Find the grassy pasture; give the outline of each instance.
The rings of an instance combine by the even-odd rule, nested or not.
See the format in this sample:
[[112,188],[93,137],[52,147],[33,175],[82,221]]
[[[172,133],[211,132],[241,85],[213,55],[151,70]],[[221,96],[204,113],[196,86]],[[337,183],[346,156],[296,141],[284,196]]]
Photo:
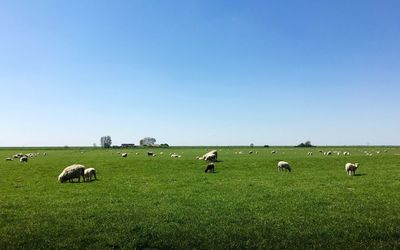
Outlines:
[[[277,148],[253,148],[258,154],[246,154],[251,148],[220,148],[215,174],[204,174],[205,163],[194,158],[207,152],[207,148],[183,148],[153,149],[157,157],[147,157],[145,149],[112,150],[90,149],[0,149],[0,249],[35,248],[109,249],[113,248],[234,249],[252,248],[271,249],[400,249],[400,148],[395,147],[387,148],[307,148]],[[98,180],[90,183],[58,183],[57,177],[63,168],[74,163],[97,168]],[[17,161],[7,162],[3,159],[19,152],[48,152],[47,156],[31,157],[26,165]],[[345,162],[360,162],[356,177],[347,176],[344,168]],[[292,173],[278,172],[275,166],[279,159],[287,161],[294,167]],[[325,156],[317,151],[322,150],[350,151],[350,156],[337,155]],[[168,156],[173,152],[181,154],[183,158],[175,159]],[[129,152],[128,158],[123,158],[116,152]],[[366,156],[364,151],[372,152],[373,156]],[[314,151],[313,156],[307,156],[307,151]],[[233,153],[243,151],[243,155]]]

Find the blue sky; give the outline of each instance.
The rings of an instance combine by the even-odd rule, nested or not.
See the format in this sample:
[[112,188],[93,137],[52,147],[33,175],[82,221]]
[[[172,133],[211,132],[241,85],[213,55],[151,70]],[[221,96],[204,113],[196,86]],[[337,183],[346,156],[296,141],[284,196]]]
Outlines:
[[209,1],[204,0],[192,1],[70,1],[4,1],[0,1],[0,117],[0,146],[16,146],[87,145],[98,144],[101,136],[110,134],[115,144],[137,142],[144,136],[155,137],[159,143],[174,145],[294,145],[306,140],[318,145],[400,145],[400,24],[400,1]]

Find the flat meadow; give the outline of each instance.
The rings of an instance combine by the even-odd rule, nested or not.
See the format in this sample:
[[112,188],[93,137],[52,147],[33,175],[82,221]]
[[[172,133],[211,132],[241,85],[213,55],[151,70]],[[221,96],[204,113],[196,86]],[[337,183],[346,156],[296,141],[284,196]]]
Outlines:
[[[170,148],[134,149],[48,148],[0,149],[0,249],[54,249],[58,248],[81,249],[131,249],[135,248],[182,249],[400,249],[400,147],[326,147],[304,148],[282,147],[258,148],[240,147],[172,147]],[[96,168],[98,180],[90,182],[58,183],[57,177],[65,167],[75,163]],[[194,159],[213,149],[218,149],[219,162],[215,163],[215,174],[204,173],[206,162]],[[3,159],[18,153],[38,152],[41,156],[30,158],[27,164]],[[348,176],[343,168],[347,162],[359,162],[360,166],[355,176]],[[292,173],[277,171],[276,165],[279,160],[288,161],[292,167]],[[320,151],[349,151],[350,155],[323,155]],[[147,150],[155,152],[157,157],[146,156]],[[170,158],[171,153],[178,153],[182,158]],[[120,157],[122,152],[128,152],[128,158]],[[306,154],[313,151],[312,157]],[[248,154],[251,149],[254,153]]]

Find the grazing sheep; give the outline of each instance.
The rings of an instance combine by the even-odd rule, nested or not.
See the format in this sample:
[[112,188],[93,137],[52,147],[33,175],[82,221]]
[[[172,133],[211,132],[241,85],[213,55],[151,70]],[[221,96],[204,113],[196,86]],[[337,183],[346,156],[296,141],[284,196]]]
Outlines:
[[211,162],[213,162],[217,161],[217,156],[215,155],[207,155],[204,160]]
[[126,153],[122,153],[121,156],[123,157],[127,157],[129,155]]
[[254,152],[257,154],[258,154],[258,151]]
[[28,161],[28,157],[24,156],[23,155],[20,159],[20,162],[23,163],[23,162],[27,163]]
[[253,151],[249,151],[249,154],[253,154]]
[[209,152],[202,156],[202,159],[208,161],[217,161],[217,150],[213,150]]
[[312,156],[314,154],[312,152],[308,152],[307,155]]
[[96,172],[97,171],[93,168],[87,168],[89,169],[85,169],[84,172],[84,176],[86,181],[91,181],[94,176],[94,179],[97,179]]
[[205,171],[206,174],[209,170],[210,173],[214,173],[215,172],[215,168],[214,163],[209,163],[206,168]]
[[276,151],[271,151],[271,154],[276,154]]
[[181,156],[177,154],[173,153],[175,154],[173,154],[169,157],[176,158],[180,158]]
[[74,180],[72,179],[78,178],[78,182],[80,182],[80,177],[82,177],[84,182],[85,182],[85,178],[84,173],[85,169],[83,165],[75,164],[67,167],[66,167],[58,177],[58,180],[62,183],[63,183],[67,181],[71,182]]
[[5,158],[6,161],[12,161],[14,159],[10,158]]
[[345,165],[345,169],[349,176],[350,175],[355,175],[355,171],[358,169],[359,165],[358,163],[348,163]]
[[47,156],[47,153],[45,152],[44,151],[43,156]]
[[153,156],[154,154],[155,153],[150,151],[148,152],[147,153],[148,156]]
[[287,170],[287,171],[291,172],[291,167],[288,162],[283,161],[279,161],[277,167],[278,167],[278,171],[282,171],[283,169],[283,171]]
[[243,152],[241,151],[239,151],[238,154],[243,154]]

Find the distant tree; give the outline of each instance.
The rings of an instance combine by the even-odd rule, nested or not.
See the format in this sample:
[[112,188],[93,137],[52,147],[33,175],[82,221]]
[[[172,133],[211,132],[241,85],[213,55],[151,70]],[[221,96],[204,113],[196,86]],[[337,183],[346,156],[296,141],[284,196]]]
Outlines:
[[139,143],[140,143],[140,146],[151,146],[155,144],[156,140],[155,138],[148,137],[144,137],[146,138],[141,139]]
[[102,136],[100,140],[101,147],[106,148],[110,148],[112,143],[111,137],[109,136]]
[[269,147],[269,145],[264,145],[265,148]]
[[307,142],[301,143],[295,147],[314,147],[311,143],[310,141],[305,141]]
[[170,146],[166,143],[163,144],[160,144],[160,147],[167,148]]
[[254,147],[254,144],[252,143],[251,142],[250,147]]

